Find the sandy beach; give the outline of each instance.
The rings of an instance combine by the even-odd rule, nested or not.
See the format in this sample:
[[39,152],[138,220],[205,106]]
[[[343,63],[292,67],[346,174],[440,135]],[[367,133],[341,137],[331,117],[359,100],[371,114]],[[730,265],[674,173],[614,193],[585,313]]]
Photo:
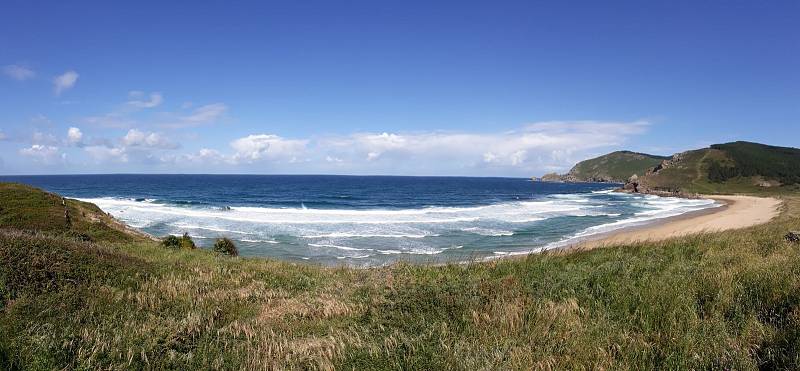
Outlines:
[[747,227],[764,223],[778,215],[781,201],[773,198],[746,196],[703,196],[725,204],[721,207],[689,213],[644,226],[612,232],[566,246],[565,249],[590,249],[598,247],[645,241],[656,241],[686,235],[705,232],[714,232]]

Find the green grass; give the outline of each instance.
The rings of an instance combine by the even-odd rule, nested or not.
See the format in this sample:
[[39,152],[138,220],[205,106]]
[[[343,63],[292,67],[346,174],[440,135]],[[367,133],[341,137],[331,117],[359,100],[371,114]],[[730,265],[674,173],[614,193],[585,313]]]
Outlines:
[[[155,242],[132,237],[128,240],[82,242],[62,234],[56,223],[45,232],[31,233],[25,221],[2,219],[0,236],[0,369],[237,369],[266,368],[289,369],[681,369],[797,369],[800,365],[800,246],[781,240],[787,230],[800,229],[800,195],[785,195],[781,216],[767,224],[737,231],[578,252],[533,255],[523,259],[445,266],[398,265],[373,269],[328,268],[269,260],[225,257],[209,251],[168,249]],[[30,199],[36,213],[48,212],[37,195],[19,195]],[[36,227],[50,225],[32,215]]]
[[625,182],[634,174],[641,176],[645,174],[648,170],[656,166],[669,157],[658,156],[627,151],[617,151],[595,158],[579,162],[570,170],[569,174],[578,180],[583,181],[601,180],[606,181]]
[[87,240],[112,242],[141,240],[143,237],[130,234],[95,205],[77,200],[65,199],[57,195],[45,192],[26,185],[14,183],[0,183],[0,227],[7,228],[44,232],[57,235],[61,234],[75,237],[81,235]]
[[[679,154],[680,160],[654,174],[639,179],[640,183],[652,190],[663,191],[680,191],[685,193],[724,194],[746,193],[755,194],[782,194],[796,192],[800,187],[796,180],[800,178],[800,149],[770,146],[745,142],[730,143],[713,145],[709,148],[690,151]],[[709,172],[712,164],[717,164],[737,175],[721,181],[712,181]],[[758,183],[770,183],[771,187],[761,187]]]
[[708,178],[708,169],[712,161],[726,164],[730,161],[722,151],[711,149],[702,149],[683,153],[682,159],[673,166],[661,170],[656,174],[651,175],[640,181],[654,189],[661,190],[678,190],[689,193],[715,194],[728,193],[755,193],[761,191],[751,179],[738,178],[722,183],[711,182]]

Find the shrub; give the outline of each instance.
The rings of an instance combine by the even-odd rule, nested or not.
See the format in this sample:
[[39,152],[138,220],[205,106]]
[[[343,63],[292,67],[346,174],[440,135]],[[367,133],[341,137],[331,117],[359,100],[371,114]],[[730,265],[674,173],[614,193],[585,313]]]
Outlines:
[[162,240],[162,244],[163,246],[168,248],[177,249],[181,247],[181,239],[178,237],[173,235],[169,235]]
[[226,238],[221,238],[216,241],[213,247],[214,251],[219,253],[231,256],[238,256],[238,250],[234,243],[230,239]]
[[185,232],[180,239],[180,248],[183,249],[191,250],[196,249],[196,245],[195,244],[189,235]]

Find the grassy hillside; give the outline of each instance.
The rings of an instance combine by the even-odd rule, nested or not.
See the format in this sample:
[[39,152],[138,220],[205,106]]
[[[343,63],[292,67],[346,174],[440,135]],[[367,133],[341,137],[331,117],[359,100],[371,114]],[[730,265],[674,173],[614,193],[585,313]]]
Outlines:
[[641,176],[648,170],[656,166],[668,157],[658,156],[627,151],[617,151],[595,158],[579,162],[570,171],[566,176],[570,181],[596,181],[617,182],[621,183],[626,181],[634,174]]
[[731,143],[712,145],[711,148],[725,152],[731,161],[732,165],[724,164],[718,168],[723,169],[727,168],[732,169],[724,174],[715,174],[716,178],[709,173],[710,179],[721,182],[738,177],[752,177],[756,176],[771,180],[775,180],[785,185],[800,183],[800,149],[795,148],[771,146],[755,143],[738,141]]
[[93,204],[70,199],[65,199],[57,195],[41,191],[27,185],[12,183],[0,183],[0,228],[46,232],[52,235],[64,235],[92,241],[133,241],[131,240],[144,238],[128,230]]
[[[702,235],[649,244],[639,244],[565,254],[542,254],[520,259],[467,265],[419,266],[405,264],[366,270],[299,265],[269,260],[224,257],[208,251],[171,250],[135,236],[85,242],[65,233],[58,220],[60,203],[53,203],[50,195],[26,187],[10,186],[0,197],[3,213],[0,249],[0,369],[240,369],[267,368],[290,369],[696,369],[797,369],[800,359],[800,246],[783,241],[782,234],[800,225],[800,197],[788,195],[781,216],[769,224],[729,233]],[[91,224],[73,224],[69,231],[92,234]]]
[[779,193],[800,190],[800,153],[800,149],[770,146],[746,142],[729,143],[713,145],[709,148],[685,152],[674,156],[664,164],[663,168],[644,178],[640,178],[640,182],[648,188],[656,190],[705,193]]

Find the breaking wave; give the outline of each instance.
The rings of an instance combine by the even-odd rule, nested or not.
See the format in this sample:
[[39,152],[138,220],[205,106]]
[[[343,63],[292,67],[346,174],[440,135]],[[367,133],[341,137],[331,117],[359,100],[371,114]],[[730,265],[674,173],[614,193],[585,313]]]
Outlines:
[[224,236],[238,241],[244,254],[286,254],[304,259],[360,260],[372,265],[384,263],[386,257],[451,255],[457,259],[468,259],[475,256],[502,256],[535,252],[559,247],[578,239],[693,211],[716,206],[713,200],[694,200],[623,194],[602,190],[582,193],[548,195],[528,200],[519,200],[467,207],[436,206],[412,208],[315,208],[300,204],[295,207],[223,206],[200,202],[182,201],[178,202],[148,198],[82,198],[132,226],[157,235],[188,233],[194,237],[210,240],[199,243],[213,243],[213,239]]

